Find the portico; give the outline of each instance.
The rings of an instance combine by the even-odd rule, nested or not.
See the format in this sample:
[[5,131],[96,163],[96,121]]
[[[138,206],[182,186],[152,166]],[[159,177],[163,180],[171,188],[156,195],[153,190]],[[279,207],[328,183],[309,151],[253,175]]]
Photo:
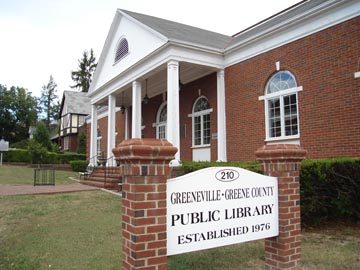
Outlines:
[[[165,138],[179,149],[174,157],[180,162],[183,153],[187,160],[211,160],[226,161],[226,139],[225,86],[222,48],[227,41],[228,37],[203,30],[173,23],[166,33],[158,24],[158,20],[151,17],[122,10],[118,10],[108,36],[88,95],[91,99],[92,107],[91,116],[90,157],[95,157],[98,153],[98,108],[107,106],[107,138],[106,149],[101,149],[108,159],[112,157],[112,150],[116,145],[116,134],[125,133],[124,138],[139,138],[146,137]],[[125,130],[118,130],[116,120],[115,110],[121,110],[125,119]],[[193,32],[194,36],[188,35],[179,37],[177,32],[170,31],[179,27],[185,27],[187,31]],[[210,85],[201,83],[201,79],[207,76],[215,76],[216,80]],[[203,40],[197,40],[197,32],[204,34]],[[158,119],[160,106],[163,108],[161,120]],[[149,98],[149,104],[143,101],[145,96]],[[161,122],[161,131],[157,128]],[[202,103],[209,107],[203,108]],[[195,109],[197,99],[199,103]]]

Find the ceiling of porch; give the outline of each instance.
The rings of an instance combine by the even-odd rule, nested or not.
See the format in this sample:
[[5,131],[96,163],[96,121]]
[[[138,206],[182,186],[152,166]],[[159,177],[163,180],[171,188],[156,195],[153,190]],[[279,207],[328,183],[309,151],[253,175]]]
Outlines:
[[[151,71],[139,79],[142,83],[142,100],[146,93],[150,99],[167,91],[167,65],[165,64]],[[196,80],[217,71],[216,69],[208,66],[204,66],[185,62],[180,62],[180,80],[182,84],[186,84]],[[116,98],[116,106],[119,107],[123,105],[127,107],[131,105],[132,101],[132,86],[131,84],[126,87],[122,88],[115,92]],[[99,105],[107,106],[107,99],[104,99],[102,103],[99,103]],[[146,79],[147,81],[147,91],[146,88]]]

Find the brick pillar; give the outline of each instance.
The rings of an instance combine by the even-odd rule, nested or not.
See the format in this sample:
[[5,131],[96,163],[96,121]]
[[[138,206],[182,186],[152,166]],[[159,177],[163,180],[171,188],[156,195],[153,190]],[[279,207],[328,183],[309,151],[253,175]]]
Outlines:
[[122,142],[118,147],[113,149],[116,160],[121,161],[120,169],[123,175],[122,186],[122,269],[141,270],[162,270],[167,268],[166,245],[166,180],[170,178],[171,170],[168,164],[173,159],[177,149],[165,140],[147,139],[130,139]]
[[298,145],[292,145],[281,144],[277,145],[266,145],[256,151],[255,154],[258,160],[262,162],[262,168],[265,174],[271,176],[278,177],[279,215],[279,236],[271,238],[265,240],[265,269],[272,270],[297,270],[301,269],[301,227],[300,204],[300,193],[299,172],[301,168],[301,161],[306,157],[306,151]]

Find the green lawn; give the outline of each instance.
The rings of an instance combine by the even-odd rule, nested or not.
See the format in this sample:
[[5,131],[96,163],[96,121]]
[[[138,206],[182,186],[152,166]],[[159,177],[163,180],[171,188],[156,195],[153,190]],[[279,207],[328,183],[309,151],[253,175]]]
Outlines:
[[121,269],[121,198],[101,191],[84,192],[50,195],[8,196],[0,197],[0,269],[4,270],[11,269],[35,270],[44,269],[62,269],[67,270],[74,269],[78,270],[87,269]]
[[[48,195],[16,196],[0,196],[0,270],[17,269],[66,269],[97,269],[101,270],[112,269],[121,269],[121,198],[101,191],[89,191],[75,193]],[[346,270],[359,269],[360,263],[360,228],[355,226],[338,226],[325,229],[305,231],[303,235],[303,270]],[[168,270],[222,270],[226,269],[257,270],[264,269],[264,240],[230,246],[168,257]]]
[[[0,196],[0,270],[62,269],[67,270],[97,269],[101,270],[114,269],[121,269],[121,198],[101,191],[90,191],[64,194],[13,196]],[[336,224],[325,228],[303,232],[303,270],[345,270],[360,269],[360,226],[348,226]],[[264,269],[264,240],[168,257],[168,270],[254,270]],[[33,169],[19,166],[0,166],[0,185],[15,185],[33,184]],[[56,171],[56,184],[74,183],[67,177],[78,175],[71,172]]]
[[[16,166],[4,165],[0,167],[0,186],[3,185],[33,185],[34,181],[34,168],[30,168],[25,166]],[[55,173],[55,184],[71,184],[75,182],[69,179],[67,177],[77,177],[79,173],[69,171],[65,171],[57,170]]]

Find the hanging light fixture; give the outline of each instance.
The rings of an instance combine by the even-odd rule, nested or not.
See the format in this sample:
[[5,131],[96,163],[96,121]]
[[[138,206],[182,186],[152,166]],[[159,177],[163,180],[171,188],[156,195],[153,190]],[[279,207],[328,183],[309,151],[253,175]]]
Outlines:
[[124,92],[122,92],[122,105],[120,106],[120,110],[123,115],[125,113],[125,109],[126,109],[124,105]]
[[143,99],[144,104],[148,104],[149,100],[149,98],[147,94],[147,78],[146,80],[146,94],[144,98]]

